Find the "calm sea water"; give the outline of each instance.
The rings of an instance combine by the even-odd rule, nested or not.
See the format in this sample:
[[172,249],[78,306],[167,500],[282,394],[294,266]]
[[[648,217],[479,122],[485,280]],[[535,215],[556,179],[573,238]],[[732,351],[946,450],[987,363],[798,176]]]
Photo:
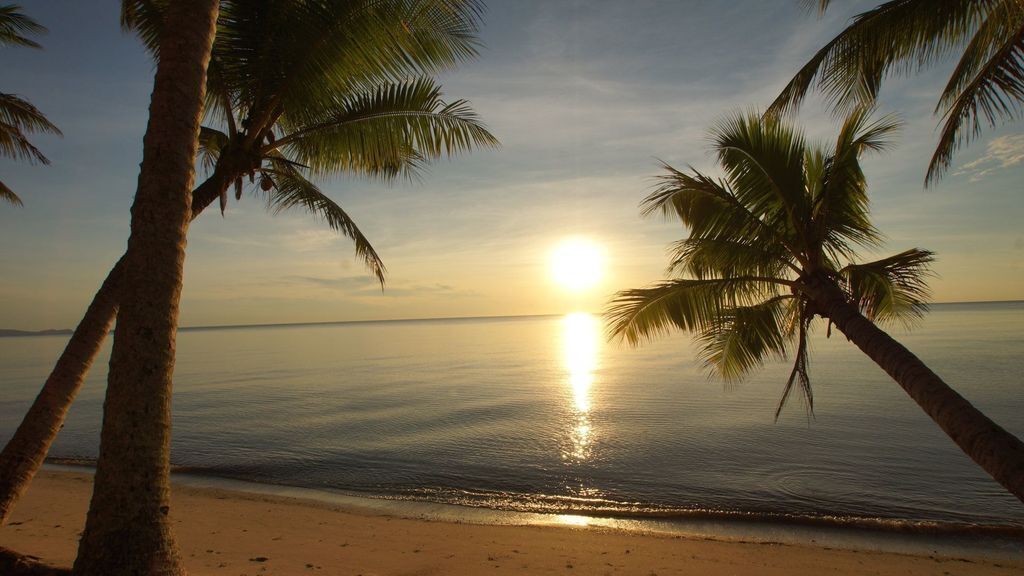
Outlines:
[[[687,336],[675,336],[635,349],[606,341],[597,316],[565,316],[182,330],[175,378],[173,464],[199,474],[391,498],[460,504],[510,510],[649,517],[722,516],[906,524],[923,522],[1024,527],[1024,507],[973,464],[881,370],[836,332],[827,340],[820,325],[813,341],[811,375],[816,397],[813,418],[796,399],[775,423],[773,414],[790,366],[775,362],[742,384],[726,386],[705,376]],[[938,305],[913,332],[895,331],[897,337],[971,401],[1010,431],[1024,437],[1024,303]],[[0,338],[0,441],[7,441],[66,341],[66,337]],[[96,457],[108,345],[73,409],[50,456],[88,460]]]

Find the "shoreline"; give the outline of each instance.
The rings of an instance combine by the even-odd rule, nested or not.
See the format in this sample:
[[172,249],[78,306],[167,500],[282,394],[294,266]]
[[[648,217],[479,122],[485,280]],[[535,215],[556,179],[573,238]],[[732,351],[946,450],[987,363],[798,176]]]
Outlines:
[[[298,501],[336,511],[388,516],[393,518],[493,526],[563,526],[612,530],[621,532],[772,544],[824,546],[852,550],[928,555],[933,554],[1024,560],[1024,528],[1012,525],[973,525],[860,517],[852,520],[848,518],[705,512],[687,515],[634,515],[573,510],[557,511],[523,511],[325,488],[315,488],[241,480],[172,467],[171,484],[193,489]],[[42,470],[60,473],[93,475],[94,463],[67,461],[62,463],[47,462]]]
[[850,550],[926,555],[933,554],[1024,560],[1024,529],[1013,526],[968,526],[930,522],[889,521],[881,519],[860,518],[858,522],[835,522],[827,518],[763,516],[731,513],[684,516],[634,516],[573,511],[520,511],[332,490],[260,483],[185,472],[172,472],[172,483],[200,490],[211,490],[298,501],[343,512],[378,514],[396,518],[489,526],[535,526],[593,528],[628,533],[768,544],[824,546]]
[[[791,573],[858,574],[873,571],[885,574],[940,574],[952,570],[957,574],[1014,574],[1024,570],[1024,552],[966,547],[959,550],[930,536],[875,534],[878,546],[864,547],[862,537],[837,537],[832,531],[815,528],[787,534],[778,532],[751,535],[750,525],[729,534],[722,523],[684,531],[660,530],[650,525],[604,523],[607,519],[539,514],[508,516],[500,524],[473,509],[457,510],[459,506],[388,501],[310,490],[243,483],[178,474],[173,477],[172,516],[189,570],[195,574],[256,574],[263,568],[274,574],[308,574],[321,566],[324,574],[492,573],[502,567],[519,572],[567,572],[569,564],[582,574],[626,573],[633,574],[787,574]],[[38,557],[51,564],[67,566],[72,561],[91,492],[91,475],[86,471],[56,470],[51,465],[42,470],[8,525],[0,528],[0,545]]]
[[[685,510],[661,513],[632,513],[616,510],[603,511],[571,509],[561,510],[520,510],[469,503],[464,504],[390,494],[379,494],[324,487],[318,488],[259,482],[209,474],[189,468],[172,466],[171,482],[197,489],[210,489],[302,500],[347,511],[354,510],[402,518],[487,525],[596,527],[630,532],[793,544],[826,545],[849,549],[919,554],[976,555],[1024,559],[1024,526],[1008,524],[972,524],[891,518],[823,516],[760,512],[701,510]],[[91,461],[59,458],[44,464],[43,470],[93,474],[95,463]]]

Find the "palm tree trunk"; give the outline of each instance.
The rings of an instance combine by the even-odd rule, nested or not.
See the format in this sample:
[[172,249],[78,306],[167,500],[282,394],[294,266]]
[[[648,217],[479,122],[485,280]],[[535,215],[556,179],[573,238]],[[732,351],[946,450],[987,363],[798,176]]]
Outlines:
[[101,286],[69,341],[46,382],[13,436],[0,454],[0,524],[6,521],[13,506],[27,488],[32,478],[43,462],[50,446],[62,426],[66,415],[113,322],[116,313],[123,262],[123,256],[115,265]]
[[809,294],[822,312],[843,334],[894,379],[939,427],[972,459],[993,478],[1024,503],[1024,443],[991,420],[947,384],[911,352],[859,313],[856,307],[849,303],[844,293],[829,280],[822,280],[807,286]]
[[137,194],[132,209],[132,228],[124,261],[123,284],[117,331],[112,349],[99,454],[91,503],[73,571],[76,576],[185,575],[168,516],[170,506],[169,465],[172,379],[178,311],[182,282],[187,228],[190,220],[190,200],[206,77],[219,6],[219,0],[180,0],[169,3],[153,90]]
[[[6,522],[14,506],[26,490],[45,459],[52,444],[63,425],[66,414],[77,395],[115,319],[121,294],[124,256],[112,268],[71,337],[40,392],[14,434],[0,453],[0,525]],[[228,188],[233,179],[219,169],[192,192],[192,216],[193,220]]]

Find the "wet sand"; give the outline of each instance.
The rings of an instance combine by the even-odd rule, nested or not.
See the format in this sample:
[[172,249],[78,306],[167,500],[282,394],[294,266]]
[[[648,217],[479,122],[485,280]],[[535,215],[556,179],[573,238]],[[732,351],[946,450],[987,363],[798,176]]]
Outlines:
[[[176,484],[173,493],[171,515],[187,568],[192,575],[414,575],[468,574],[693,575],[889,574],[898,575],[1018,575],[1024,573],[1024,561],[970,557],[924,556],[800,545],[636,533],[589,527],[484,525],[399,517],[308,500]],[[0,545],[56,565],[71,565],[91,492],[91,474],[48,470],[42,471],[6,526],[0,527]]]

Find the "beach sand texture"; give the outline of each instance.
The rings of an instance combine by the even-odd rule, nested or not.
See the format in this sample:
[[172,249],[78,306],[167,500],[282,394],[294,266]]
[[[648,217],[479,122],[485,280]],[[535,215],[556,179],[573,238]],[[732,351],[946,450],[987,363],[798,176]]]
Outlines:
[[[790,575],[794,574],[1017,575],[1024,573],[1024,563],[1014,561],[920,556],[797,545],[728,541],[633,533],[591,528],[481,525],[392,517],[355,510],[345,510],[310,501],[215,489],[175,485],[171,512],[187,567],[192,575],[431,575],[566,574],[591,575]],[[91,492],[91,474],[42,470],[8,524],[0,528],[0,545],[56,565],[68,566],[72,563]]]

